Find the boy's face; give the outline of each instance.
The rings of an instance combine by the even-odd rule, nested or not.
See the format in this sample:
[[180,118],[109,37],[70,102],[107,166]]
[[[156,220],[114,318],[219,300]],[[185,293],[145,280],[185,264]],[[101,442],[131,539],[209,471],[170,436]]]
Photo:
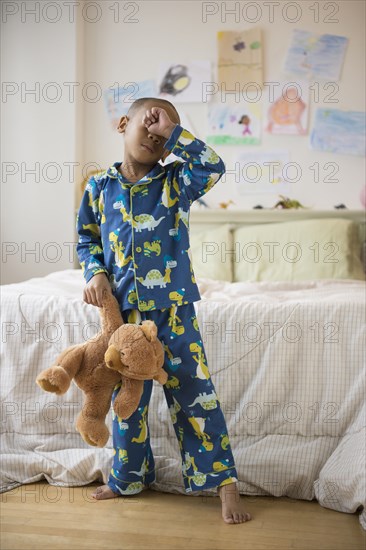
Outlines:
[[140,163],[151,166],[156,164],[160,159],[164,160],[171,152],[163,147],[168,139],[151,133],[142,122],[142,118],[147,110],[154,106],[160,106],[165,109],[170,119],[175,123],[179,123],[177,116],[173,110],[168,106],[162,105],[158,101],[146,103],[133,113],[132,117],[122,116],[117,129],[119,133],[124,133],[125,150],[125,154],[127,153]]

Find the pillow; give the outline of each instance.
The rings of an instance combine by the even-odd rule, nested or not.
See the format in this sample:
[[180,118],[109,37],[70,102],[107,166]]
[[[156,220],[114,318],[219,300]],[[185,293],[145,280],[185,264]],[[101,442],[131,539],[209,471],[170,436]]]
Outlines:
[[293,281],[323,279],[357,279],[366,280],[361,259],[361,246],[358,225],[350,220],[339,218],[322,219],[263,224],[239,228],[234,231],[234,248],[236,252],[233,263],[234,281]]
[[213,279],[232,282],[233,278],[232,255],[232,236],[230,224],[225,224],[219,227],[202,231],[198,229],[190,227],[190,245],[192,256],[193,270],[196,277]]

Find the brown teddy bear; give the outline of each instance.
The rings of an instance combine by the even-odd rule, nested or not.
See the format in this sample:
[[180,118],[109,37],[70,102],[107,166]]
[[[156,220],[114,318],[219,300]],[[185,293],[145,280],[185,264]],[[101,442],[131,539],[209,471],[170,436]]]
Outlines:
[[56,359],[55,365],[41,372],[37,377],[36,382],[43,390],[61,395],[67,391],[73,379],[84,394],[83,407],[76,420],[76,427],[87,444],[99,447],[105,446],[109,437],[109,431],[105,423],[105,419],[110,407],[112,394],[116,384],[122,380],[121,388],[115,399],[113,408],[116,414],[123,419],[129,418],[136,409],[143,393],[144,380],[153,379],[162,384],[166,383],[168,375],[162,368],[164,361],[164,349],[157,337],[157,327],[153,321],[147,320],[140,325],[124,323],[117,300],[112,293],[105,292],[102,306],[99,310],[102,324],[102,330],[96,335],[82,344],[72,346],[63,351]]

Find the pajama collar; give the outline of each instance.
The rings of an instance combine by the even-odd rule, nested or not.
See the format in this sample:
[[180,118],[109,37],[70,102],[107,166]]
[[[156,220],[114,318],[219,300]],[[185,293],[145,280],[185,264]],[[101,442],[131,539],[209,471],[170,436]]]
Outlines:
[[142,179],[137,182],[132,183],[125,177],[120,173],[118,169],[121,165],[123,161],[121,162],[117,162],[112,165],[107,171],[107,175],[112,178],[116,178],[122,183],[126,185],[145,184],[151,183],[152,180],[161,178],[165,173],[164,167],[159,163],[156,164],[149,173],[145,175]]

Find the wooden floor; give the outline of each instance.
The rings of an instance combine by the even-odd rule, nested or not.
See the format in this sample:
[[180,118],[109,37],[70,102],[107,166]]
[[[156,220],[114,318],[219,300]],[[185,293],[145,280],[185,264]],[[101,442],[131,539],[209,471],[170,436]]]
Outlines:
[[52,549],[78,550],[83,548],[103,550],[124,549],[161,549],[212,550],[216,549],[235,550],[297,549],[362,550],[366,548],[366,534],[359,523],[358,514],[346,514],[323,508],[315,501],[305,501],[271,497],[241,497],[241,500],[254,519],[243,524],[227,525],[221,518],[221,502],[219,497],[197,497],[164,493],[148,490],[139,495],[96,502],[90,495],[92,489],[101,483],[96,483],[83,487],[68,488],[51,486],[45,481],[33,484],[27,484],[1,495],[1,550]]

